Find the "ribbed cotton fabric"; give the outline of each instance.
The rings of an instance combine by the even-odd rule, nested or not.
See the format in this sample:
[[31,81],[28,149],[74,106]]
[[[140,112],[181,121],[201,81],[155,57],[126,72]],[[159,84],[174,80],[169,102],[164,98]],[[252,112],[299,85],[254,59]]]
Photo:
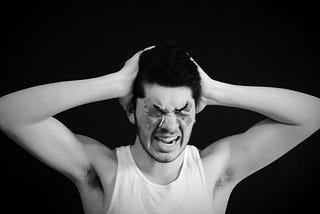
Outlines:
[[130,146],[123,146],[116,149],[118,161],[118,166],[114,190],[107,214],[209,214],[213,214],[212,204],[210,198],[199,153],[197,148],[188,144],[184,152],[184,161],[178,178],[169,184],[165,185],[156,184],[147,179],[139,169],[136,164],[131,153]]

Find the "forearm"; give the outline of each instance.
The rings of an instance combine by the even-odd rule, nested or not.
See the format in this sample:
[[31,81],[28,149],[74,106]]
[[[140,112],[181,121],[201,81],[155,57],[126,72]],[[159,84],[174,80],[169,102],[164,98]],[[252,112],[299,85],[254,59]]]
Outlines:
[[10,124],[23,123],[35,123],[45,119],[68,109],[88,103],[109,99],[121,96],[123,92],[121,85],[122,84],[121,79],[117,73],[91,79],[79,80],[60,82],[37,86],[12,93],[0,98],[0,126],[9,126]]
[[294,125],[309,124],[320,124],[320,99],[316,97],[302,93],[286,89],[279,88],[233,85],[224,83],[212,80],[212,81],[209,85],[207,92],[207,104],[220,105],[232,107],[242,108],[257,112],[280,122]]

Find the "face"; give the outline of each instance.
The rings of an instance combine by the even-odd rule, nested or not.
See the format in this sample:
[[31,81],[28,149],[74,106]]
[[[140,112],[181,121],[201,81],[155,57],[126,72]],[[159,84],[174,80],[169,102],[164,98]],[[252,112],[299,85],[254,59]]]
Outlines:
[[145,98],[138,98],[135,113],[135,122],[138,129],[138,136],[143,149],[153,160],[164,163],[171,162],[181,155],[189,141],[193,125],[195,122],[195,103],[192,97],[191,89],[187,87],[165,87],[154,84],[149,84],[144,86]]

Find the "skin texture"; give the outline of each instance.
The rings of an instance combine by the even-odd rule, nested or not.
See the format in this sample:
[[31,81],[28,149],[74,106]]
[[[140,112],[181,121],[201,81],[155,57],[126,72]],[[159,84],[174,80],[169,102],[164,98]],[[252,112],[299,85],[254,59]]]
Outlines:
[[[201,78],[201,94],[200,103],[196,107],[191,94],[191,89],[184,87],[165,87],[150,84],[144,86],[145,98],[137,98],[137,104],[134,113],[127,111],[128,119],[138,127],[138,136],[135,143],[131,148],[132,155],[138,167],[150,181],[160,184],[168,184],[177,178],[183,162],[183,156],[185,147],[188,143],[195,120],[195,113],[203,110],[205,106],[215,105],[240,108],[252,111],[265,115],[267,119],[259,122],[244,132],[212,142],[200,153],[208,186],[208,191],[211,195],[215,214],[224,214],[229,197],[233,189],[240,181],[276,160],[317,131],[320,127],[320,102],[319,98],[287,89],[265,87],[234,85],[212,80],[199,66],[198,68]],[[117,160],[114,150],[109,149],[106,145],[86,136],[74,133],[54,117],[54,115],[77,106],[108,99],[119,98],[123,107],[127,110],[128,102],[132,96],[132,86],[137,73],[140,51],[128,60],[122,69],[118,72],[95,78],[54,83],[37,86],[12,93],[0,98],[0,129],[12,139],[44,163],[65,175],[72,180],[79,189],[85,213],[98,214],[107,212],[116,178]],[[157,138],[168,138],[179,135],[179,140],[172,146],[163,145]],[[176,111],[185,107],[184,111]]]
[[[191,89],[184,87],[180,87],[174,88],[174,92],[172,92],[172,88],[167,88],[155,84],[151,85],[146,85],[145,90],[146,94],[145,98],[138,98],[135,114],[135,122],[138,128],[138,139],[145,153],[154,160],[160,162],[165,163],[174,161],[178,157],[179,157],[184,150],[189,140],[194,122],[195,122],[195,109],[194,100],[191,95]],[[158,139],[162,137],[163,138],[178,137],[178,140],[171,146],[164,145]]]
[[153,104],[152,98],[148,97],[150,98],[145,99],[144,104],[145,104],[144,108],[150,120],[146,121],[150,128],[151,128],[156,122],[160,128],[166,120],[176,120],[176,123],[181,124],[181,123],[185,123],[186,125],[190,125],[193,121],[193,119],[190,113],[193,107],[192,103],[189,100],[183,108],[179,109],[170,110],[163,106],[157,104]]

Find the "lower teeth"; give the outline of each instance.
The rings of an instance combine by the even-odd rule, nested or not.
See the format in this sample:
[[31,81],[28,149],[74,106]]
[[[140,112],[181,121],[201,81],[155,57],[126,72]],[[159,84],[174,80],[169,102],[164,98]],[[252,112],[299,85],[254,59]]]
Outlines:
[[162,141],[163,143],[167,144],[171,144],[175,141],[166,142]]
[[157,138],[157,140],[164,144],[171,144],[175,143],[178,139],[178,138],[174,140],[170,141],[169,142],[165,141],[162,140]]
[[169,142],[163,141],[160,141],[165,144],[172,144],[176,142],[178,140],[176,139]]

